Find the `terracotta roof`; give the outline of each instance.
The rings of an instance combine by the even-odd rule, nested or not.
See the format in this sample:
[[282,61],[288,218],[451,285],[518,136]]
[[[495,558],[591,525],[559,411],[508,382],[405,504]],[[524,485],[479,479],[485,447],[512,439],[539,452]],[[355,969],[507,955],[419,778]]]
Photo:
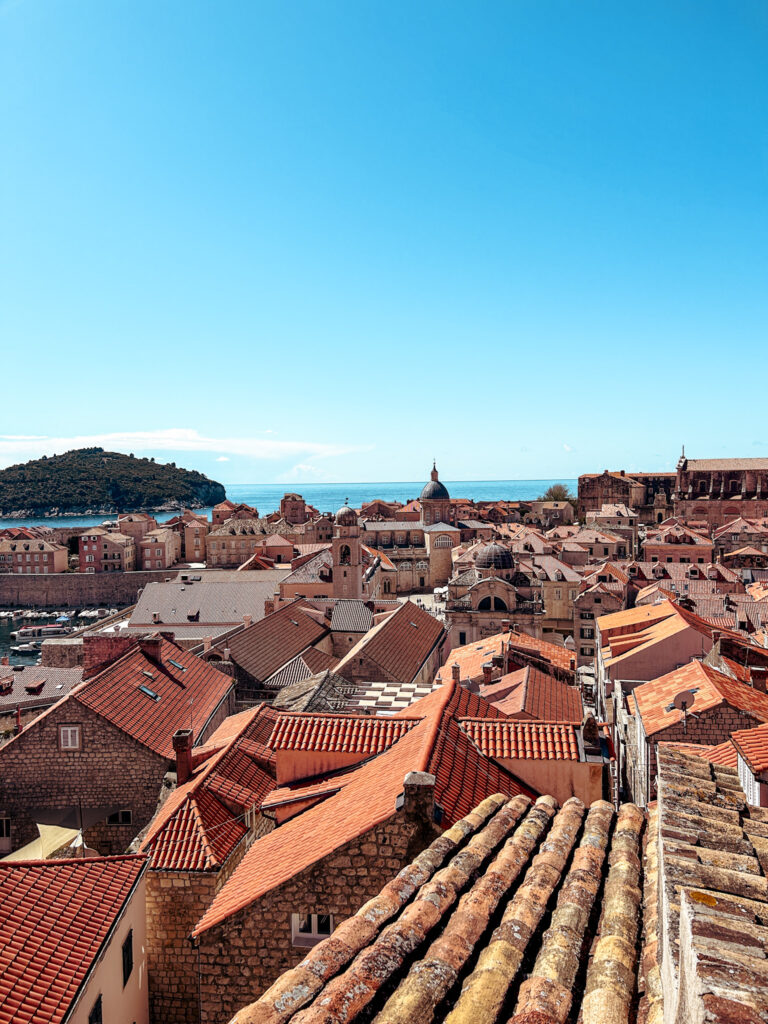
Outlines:
[[673,748],[683,754],[700,757],[712,763],[733,768],[737,768],[737,752],[732,742],[728,740],[718,745],[707,745],[681,742],[667,743],[666,746]]
[[675,698],[682,691],[694,690],[694,700],[688,709],[696,715],[723,705],[727,705],[744,712],[759,720],[768,722],[768,696],[698,661],[693,662],[656,679],[636,687],[632,692],[635,705],[641,717],[645,734],[651,736],[682,721],[682,711],[672,705]]
[[172,734],[179,728],[191,726],[195,738],[199,736],[205,725],[232,688],[233,679],[163,638],[159,647],[159,661],[149,656],[139,644],[99,674],[72,691],[66,699],[87,707],[162,757],[173,758]]
[[371,629],[345,656],[335,668],[343,676],[346,663],[362,657],[380,667],[386,678],[406,683],[414,679],[437,645],[446,634],[443,623],[411,601],[402,604],[390,615]]
[[249,675],[258,681],[264,681],[289,661],[317,642],[329,632],[328,627],[318,622],[303,610],[312,606],[301,598],[282,608],[249,627],[227,642],[232,660]]
[[458,664],[460,671],[460,678],[476,680],[482,677],[484,664],[501,655],[508,649],[519,659],[524,660],[528,653],[556,669],[569,672],[575,669],[575,654],[567,648],[514,631],[509,633],[500,633],[452,650],[447,656],[443,665],[435,677],[443,682],[452,678],[452,665]]
[[756,728],[734,731],[731,736],[732,743],[755,775],[768,771],[768,725],[762,725]]
[[460,726],[485,757],[497,759],[501,758],[510,759],[580,760],[577,727],[572,723],[540,722],[530,722],[515,720],[494,721],[465,718],[459,721]]
[[195,871],[217,870],[222,866],[248,833],[243,817],[245,811],[258,806],[275,785],[274,756],[266,744],[274,726],[275,713],[265,704],[256,709],[233,717],[237,721],[228,727],[232,735],[225,747],[196,770],[190,780],[177,788],[168,798],[152,822],[141,844],[141,851],[150,855],[152,869]]
[[443,825],[450,826],[470,810],[478,801],[492,792],[533,795],[519,780],[482,755],[458,725],[459,717],[502,717],[500,713],[476,695],[455,684],[446,684],[389,721],[422,719],[383,752],[343,775],[345,784],[338,792],[254,842],[192,932],[196,935],[247,906],[294,875],[391,816],[408,771],[426,771],[436,776],[435,799],[443,811]]
[[391,718],[385,719],[362,715],[358,716],[334,714],[286,713],[279,714],[270,741],[270,747],[274,750],[281,749],[373,754],[385,750],[409,731],[420,719]]
[[358,1024],[369,1019],[385,1024],[429,1024],[432,1020],[461,1024],[489,1024],[510,1019],[521,1024],[561,1024],[568,1019],[593,1024],[629,1019],[635,993],[640,903],[642,811],[627,803],[616,816],[610,804],[598,800],[588,810],[574,797],[559,811],[552,797],[543,797],[532,806],[520,795],[509,801],[499,793],[488,798],[436,840],[358,912],[338,926],[331,937],[315,946],[298,966],[284,973],[257,1002],[240,1010],[231,1024]]
[[64,1020],[146,867],[146,858],[138,856],[0,863],[0,1024],[58,1024]]
[[527,666],[522,669],[501,677],[498,682],[487,687],[481,687],[482,696],[512,718],[527,717],[540,721],[581,723],[583,716],[583,705],[579,690],[560,681],[532,666]]

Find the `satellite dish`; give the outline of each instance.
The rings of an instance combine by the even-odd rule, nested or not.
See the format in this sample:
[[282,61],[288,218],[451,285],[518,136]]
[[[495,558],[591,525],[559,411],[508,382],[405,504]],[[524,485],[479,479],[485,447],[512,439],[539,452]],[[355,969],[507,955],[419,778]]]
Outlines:
[[693,691],[689,690],[685,690],[676,695],[673,701],[673,706],[676,708],[685,712],[691,708],[695,701],[695,695]]

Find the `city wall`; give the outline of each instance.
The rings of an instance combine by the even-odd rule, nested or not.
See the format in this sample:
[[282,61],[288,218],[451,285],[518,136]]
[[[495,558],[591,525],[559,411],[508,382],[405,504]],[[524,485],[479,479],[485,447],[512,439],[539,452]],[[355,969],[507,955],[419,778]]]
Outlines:
[[50,575],[32,575],[0,574],[0,608],[26,608],[53,609],[76,608],[91,606],[124,607],[135,603],[140,590],[151,582],[162,582],[169,578],[176,579],[179,569],[146,571],[84,574],[78,573],[65,573]]

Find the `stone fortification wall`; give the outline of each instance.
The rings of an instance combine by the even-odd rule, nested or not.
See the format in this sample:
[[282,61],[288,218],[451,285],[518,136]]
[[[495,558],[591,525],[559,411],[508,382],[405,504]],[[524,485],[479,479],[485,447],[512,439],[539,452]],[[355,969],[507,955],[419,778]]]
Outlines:
[[0,607],[9,608],[25,607],[58,609],[91,606],[124,607],[135,603],[140,590],[151,582],[162,582],[177,575],[178,569],[159,570],[118,573],[96,573],[92,574],[68,573],[49,575],[26,575],[0,574]]

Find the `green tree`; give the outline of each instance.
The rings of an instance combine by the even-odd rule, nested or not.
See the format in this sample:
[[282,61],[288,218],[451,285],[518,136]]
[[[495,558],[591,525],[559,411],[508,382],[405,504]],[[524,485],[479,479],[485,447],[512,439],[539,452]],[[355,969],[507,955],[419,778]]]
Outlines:
[[564,484],[553,484],[536,500],[541,501],[568,502],[575,508],[577,507],[577,497],[570,492]]

